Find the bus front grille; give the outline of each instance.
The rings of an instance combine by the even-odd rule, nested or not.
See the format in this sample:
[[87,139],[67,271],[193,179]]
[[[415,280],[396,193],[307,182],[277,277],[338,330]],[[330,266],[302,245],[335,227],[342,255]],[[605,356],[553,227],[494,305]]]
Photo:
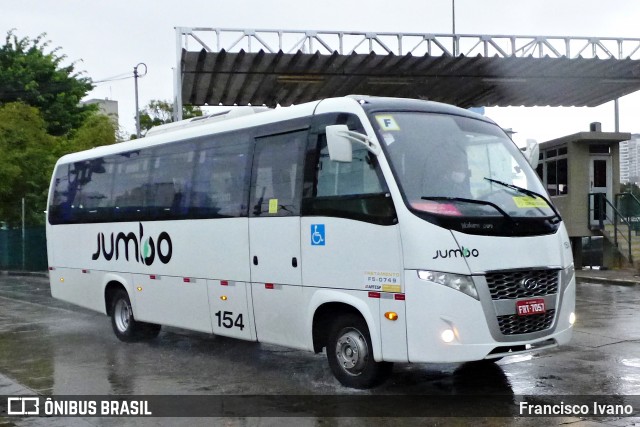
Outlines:
[[542,270],[526,270],[489,272],[485,275],[492,300],[516,299],[523,298],[539,297],[558,293],[559,273],[560,271],[556,269],[546,269]]
[[516,314],[510,315],[497,316],[498,324],[503,335],[513,335],[531,333],[541,331],[550,328],[553,322],[556,310],[552,309],[544,313],[540,314],[525,316],[520,316]]

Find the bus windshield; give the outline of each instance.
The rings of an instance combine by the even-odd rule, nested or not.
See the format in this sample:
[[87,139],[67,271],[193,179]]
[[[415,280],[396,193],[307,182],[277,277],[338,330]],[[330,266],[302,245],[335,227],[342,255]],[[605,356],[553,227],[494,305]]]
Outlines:
[[497,125],[468,117],[444,114],[413,112],[386,112],[373,114],[373,121],[382,143],[385,147],[406,202],[413,211],[441,217],[470,217],[477,218],[502,217],[512,221],[518,218],[544,218],[555,217],[556,213],[547,202],[548,196],[534,171],[516,146]]

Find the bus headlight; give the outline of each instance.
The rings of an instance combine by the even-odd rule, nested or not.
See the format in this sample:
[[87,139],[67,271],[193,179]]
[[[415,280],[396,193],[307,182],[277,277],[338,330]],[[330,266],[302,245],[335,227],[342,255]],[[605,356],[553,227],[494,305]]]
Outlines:
[[423,280],[441,284],[466,294],[479,301],[477,290],[471,277],[462,275],[430,271],[419,270],[418,273],[419,278]]

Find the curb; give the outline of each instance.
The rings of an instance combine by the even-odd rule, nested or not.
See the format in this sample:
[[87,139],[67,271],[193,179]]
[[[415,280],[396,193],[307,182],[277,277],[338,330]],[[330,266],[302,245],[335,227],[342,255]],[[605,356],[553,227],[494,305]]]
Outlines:
[[634,286],[640,284],[640,278],[637,280],[620,279],[616,279],[601,277],[582,277],[576,276],[576,282],[579,283],[602,284],[624,286]]
[[11,276],[16,276],[35,277],[39,277],[48,278],[49,276],[48,272],[38,272],[16,271],[9,271],[3,270],[5,271],[0,271],[0,275]]

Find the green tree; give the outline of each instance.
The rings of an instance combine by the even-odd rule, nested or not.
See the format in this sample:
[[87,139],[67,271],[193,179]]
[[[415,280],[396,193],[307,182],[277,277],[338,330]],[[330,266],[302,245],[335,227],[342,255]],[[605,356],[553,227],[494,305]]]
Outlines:
[[633,183],[627,184],[621,184],[621,196],[617,199],[618,203],[617,207],[623,216],[627,216],[640,217],[640,204],[636,201],[640,200],[640,187]]
[[25,197],[26,205],[26,223],[30,225],[43,223],[46,206],[47,191],[53,167],[58,156],[60,148],[56,138],[47,133],[46,124],[38,110],[23,103],[8,103],[0,107],[0,170],[0,218],[11,227],[21,225],[21,200]]
[[79,129],[75,132],[73,136],[69,141],[69,146],[64,148],[66,152],[71,152],[85,150],[100,146],[114,144],[117,140],[116,136],[117,132],[116,125],[113,119],[103,114],[95,113],[86,118]]
[[[144,134],[153,127],[173,122],[173,105],[170,101],[156,100],[151,100],[148,105],[143,108],[140,113],[140,128],[142,133]],[[187,105],[183,107],[183,119],[187,119],[202,116],[203,114],[202,110],[196,106]]]
[[98,113],[90,114],[71,138],[65,136],[57,137],[48,134],[45,121],[37,108],[18,102],[0,105],[0,190],[0,219],[12,227],[21,225],[21,200],[25,198],[25,221],[27,225],[39,225],[44,223],[45,219],[43,212],[47,209],[47,195],[53,169],[58,158],[65,154],[115,142],[115,124],[110,118]]
[[93,87],[90,79],[82,76],[76,71],[74,65],[63,66],[62,62],[67,58],[59,53],[59,48],[48,50],[48,42],[43,40],[44,34],[34,39],[20,38],[10,31],[5,38],[5,43],[0,48],[0,105],[20,101],[39,109],[45,122],[47,133],[56,136],[65,135],[78,128],[96,107],[90,106],[81,106],[79,102]]

